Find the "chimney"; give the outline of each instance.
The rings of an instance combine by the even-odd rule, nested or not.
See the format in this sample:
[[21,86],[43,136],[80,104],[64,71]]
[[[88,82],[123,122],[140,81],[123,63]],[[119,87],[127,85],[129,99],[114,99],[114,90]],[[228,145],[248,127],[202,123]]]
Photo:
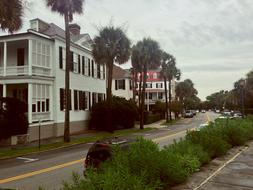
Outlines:
[[69,27],[70,33],[73,35],[80,35],[80,33],[81,27],[77,24],[70,24]]

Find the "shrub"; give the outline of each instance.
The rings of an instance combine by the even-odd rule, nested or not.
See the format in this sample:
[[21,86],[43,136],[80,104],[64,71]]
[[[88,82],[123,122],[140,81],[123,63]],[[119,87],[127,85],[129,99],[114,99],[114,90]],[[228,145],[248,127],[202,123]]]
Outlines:
[[203,148],[209,155],[212,158],[216,157],[221,156],[227,153],[228,150],[231,146],[223,139],[222,132],[221,134],[219,130],[212,129],[214,128],[210,126],[207,126],[207,127],[199,131],[192,131],[187,133],[186,139],[192,142],[192,143],[201,145]]
[[28,129],[28,124],[27,117],[25,113],[26,111],[27,113],[27,104],[17,99],[13,98],[7,98],[1,98],[0,101],[0,139],[5,139],[10,137],[14,135],[26,134]]
[[145,112],[144,123],[145,124],[150,124],[160,120],[161,119],[161,115],[159,113],[153,114],[149,112]]
[[[113,97],[111,105],[106,101],[101,102],[94,105],[93,106],[91,110],[91,117],[89,125],[90,130],[91,129],[104,130],[113,130],[125,128],[130,128],[134,127],[134,125],[136,118],[138,114],[136,105],[132,101],[124,99],[124,98],[117,97]],[[108,125],[108,121],[110,118],[110,126],[106,126]]]

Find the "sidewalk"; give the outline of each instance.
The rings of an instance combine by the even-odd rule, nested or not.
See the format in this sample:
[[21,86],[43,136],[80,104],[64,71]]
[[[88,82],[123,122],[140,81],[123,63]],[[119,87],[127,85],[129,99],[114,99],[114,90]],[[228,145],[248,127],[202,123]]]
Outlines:
[[231,162],[224,168],[213,178],[202,187],[201,190],[218,190],[216,189],[223,190],[252,190],[253,188],[253,142],[249,142],[249,148],[242,152],[236,159]]
[[173,187],[172,190],[253,190],[253,141],[248,142],[249,147],[235,147],[230,150],[227,155],[217,158],[211,161],[208,165],[201,167],[200,171],[195,173],[183,184]]

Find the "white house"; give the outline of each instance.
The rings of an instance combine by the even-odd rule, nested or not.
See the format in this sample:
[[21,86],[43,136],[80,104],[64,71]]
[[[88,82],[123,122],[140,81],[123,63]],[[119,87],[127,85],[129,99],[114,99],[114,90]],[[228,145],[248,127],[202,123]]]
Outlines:
[[[155,70],[149,70],[147,73],[146,91],[145,98],[145,105],[147,110],[149,111],[151,110],[153,105],[158,101],[165,102],[166,98],[165,97],[165,91],[164,80],[160,77],[160,73],[161,69],[157,69]],[[175,98],[175,89],[176,83],[174,78],[171,83],[171,90],[172,100],[176,99]],[[166,82],[167,86],[167,98],[169,98],[169,83],[168,81]],[[140,88],[139,82],[138,84],[137,93],[139,90],[139,86]],[[140,76],[141,75],[138,75],[138,81]]]
[[[29,139],[31,141],[38,139],[38,127],[41,122],[41,134],[42,138],[62,136],[64,129],[64,97],[65,75],[65,31],[53,23],[47,23],[39,19],[30,20],[31,28],[24,33],[0,36],[0,96],[5,97],[15,97],[28,103]],[[71,124],[70,129],[72,133],[84,130],[87,125],[87,121],[89,117],[89,110],[92,104],[105,99],[106,88],[106,84],[105,80],[106,76],[105,66],[94,62],[91,51],[91,46],[92,40],[88,34],[80,34],[80,27],[76,24],[70,25],[71,37],[71,56],[72,62],[70,75],[71,103],[70,120]]]
[[113,77],[112,86],[112,94],[116,96],[123,97],[128,100],[131,99],[133,99],[133,95],[132,82],[131,75],[129,71],[123,69],[118,66],[114,65],[113,70],[113,74],[112,79]]

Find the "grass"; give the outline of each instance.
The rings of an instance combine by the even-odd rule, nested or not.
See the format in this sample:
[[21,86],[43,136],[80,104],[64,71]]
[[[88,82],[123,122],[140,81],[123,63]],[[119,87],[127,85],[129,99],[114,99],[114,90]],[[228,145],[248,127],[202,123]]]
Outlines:
[[176,119],[172,120],[168,122],[166,122],[166,121],[160,124],[161,125],[172,125],[176,123],[179,119]]
[[141,133],[149,131],[155,129],[150,128],[146,128],[142,130],[138,129],[130,129],[118,130],[113,133],[109,133],[105,132],[98,133],[92,136],[86,137],[73,137],[71,141],[72,142],[67,143],[61,142],[57,142],[46,144],[42,144],[39,150],[38,146],[26,147],[15,147],[10,149],[2,150],[1,149],[0,155],[0,159],[4,159],[14,157],[27,155],[28,154],[41,152],[58,149],[60,148],[69,147],[75,145],[92,142],[106,138],[118,136],[119,137],[125,136],[136,133]]

